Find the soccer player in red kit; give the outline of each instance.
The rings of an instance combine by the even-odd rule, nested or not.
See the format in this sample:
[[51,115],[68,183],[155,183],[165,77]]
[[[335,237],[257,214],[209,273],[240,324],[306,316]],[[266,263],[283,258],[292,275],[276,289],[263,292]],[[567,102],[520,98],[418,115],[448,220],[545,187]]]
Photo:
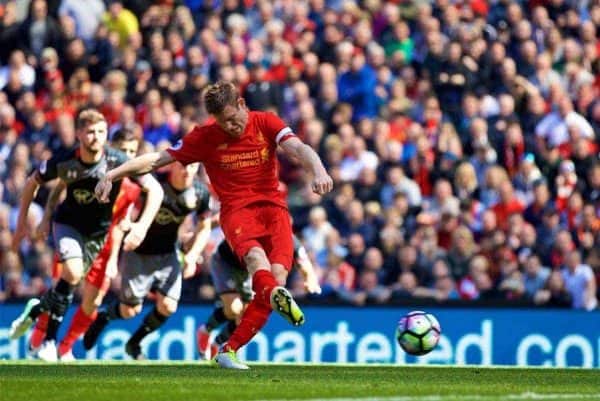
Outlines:
[[[94,260],[86,277],[81,305],[77,309],[67,332],[58,347],[58,358],[64,362],[75,361],[71,348],[75,342],[88,328],[97,316],[97,310],[109,288],[111,279],[117,274],[118,257],[124,235],[130,222],[130,213],[134,205],[139,199],[141,192],[141,187],[129,179],[124,179],[113,207],[112,221],[104,245]],[[128,129],[122,129],[115,132],[112,139],[112,146],[126,154],[130,158],[136,157],[140,143],[134,132]],[[30,339],[30,348],[34,353],[41,344],[45,337],[48,320],[48,314],[43,314],[38,318]],[[57,186],[53,190],[46,205],[44,217],[40,226],[43,231],[49,230],[51,217],[60,195],[64,188]]]
[[272,310],[276,310],[293,325],[304,324],[304,315],[287,289],[283,287],[292,264],[293,254],[292,230],[285,195],[279,190],[278,177],[277,145],[281,147],[287,156],[299,161],[313,176],[312,190],[319,194],[324,194],[332,190],[333,182],[315,151],[296,137],[292,131],[282,120],[272,113],[249,111],[234,84],[227,82],[218,82],[207,89],[204,95],[206,109],[215,118],[214,122],[194,129],[173,147],[164,151],[142,155],[108,172],[96,187],[96,196],[101,200],[106,199],[113,182],[125,176],[148,172],[175,161],[185,164],[202,161],[221,204],[220,222],[227,241],[252,276],[252,284],[255,296],[242,316],[241,322],[228,340],[221,348],[216,358],[217,363],[224,368],[249,369],[237,360],[236,351],[248,342],[264,326]]

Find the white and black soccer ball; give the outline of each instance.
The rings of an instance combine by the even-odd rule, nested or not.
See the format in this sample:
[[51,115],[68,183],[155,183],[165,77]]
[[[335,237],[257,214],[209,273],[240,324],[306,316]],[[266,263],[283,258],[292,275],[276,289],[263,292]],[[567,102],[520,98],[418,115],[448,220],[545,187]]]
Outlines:
[[427,354],[435,348],[439,341],[441,334],[441,327],[436,317],[429,313],[421,311],[412,311],[401,318],[396,329],[396,338],[399,344],[404,351],[409,354],[418,356]]

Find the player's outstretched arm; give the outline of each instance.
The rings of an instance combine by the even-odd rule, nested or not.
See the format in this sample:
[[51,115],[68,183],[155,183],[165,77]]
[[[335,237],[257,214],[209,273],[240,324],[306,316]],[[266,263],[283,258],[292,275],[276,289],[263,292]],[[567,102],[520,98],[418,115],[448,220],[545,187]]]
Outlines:
[[315,193],[322,195],[328,193],[333,189],[333,179],[329,176],[318,155],[311,147],[305,144],[299,139],[294,136],[280,143],[280,145],[285,152],[290,158],[299,160],[303,165],[306,170],[313,174],[313,183],[312,188]]
[[46,240],[49,234],[52,216],[61,197],[67,186],[64,180],[58,179],[56,184],[52,189],[49,195],[44,209],[44,213],[41,221],[36,231],[36,238],[39,240]]
[[164,192],[159,182],[150,174],[145,174],[137,180],[142,186],[143,190],[147,193],[146,201],[142,213],[137,221],[131,224],[129,232],[124,240],[123,247],[124,251],[131,251],[137,248],[142,242],[145,237],[147,232],[160,208],[164,196]]
[[165,150],[160,152],[153,152],[139,156],[124,163],[115,169],[108,171],[104,177],[99,181],[95,189],[95,193],[98,200],[102,202],[108,202],[108,198],[111,190],[113,181],[117,181],[127,176],[140,175],[150,172],[165,165],[172,163],[175,159]]
[[36,193],[39,188],[40,184],[37,171],[28,177],[28,178],[21,194],[21,197],[16,229],[13,236],[12,247],[13,251],[18,252],[20,244],[25,235],[26,221],[30,205],[34,198]]

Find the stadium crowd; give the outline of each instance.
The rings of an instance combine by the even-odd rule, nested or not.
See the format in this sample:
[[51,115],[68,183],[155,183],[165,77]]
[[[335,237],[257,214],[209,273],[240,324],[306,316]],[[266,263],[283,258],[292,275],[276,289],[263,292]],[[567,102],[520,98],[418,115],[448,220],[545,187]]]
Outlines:
[[[507,1],[415,0],[159,0],[6,0],[0,6],[0,302],[38,295],[50,286],[53,263],[52,243],[34,237],[49,189],[39,191],[29,219],[29,234],[17,253],[9,251],[20,195],[27,175],[45,159],[75,145],[74,116],[83,105],[98,108],[107,118],[111,132],[126,125],[145,140],[144,149],[163,149],[208,117],[200,102],[203,87],[221,78],[238,84],[250,109],[275,111],[320,154],[336,184],[333,194],[322,198],[314,194],[299,165],[282,162],[281,179],[287,191],[295,228],[311,255],[323,286],[322,302],[337,300],[355,305],[392,303],[404,299],[524,301],[542,305],[595,309],[600,291],[600,158],[600,1],[554,0]],[[209,249],[197,276],[184,284],[184,301],[211,300],[214,296],[206,267]],[[303,297],[302,277],[292,277],[290,285],[296,295]]]

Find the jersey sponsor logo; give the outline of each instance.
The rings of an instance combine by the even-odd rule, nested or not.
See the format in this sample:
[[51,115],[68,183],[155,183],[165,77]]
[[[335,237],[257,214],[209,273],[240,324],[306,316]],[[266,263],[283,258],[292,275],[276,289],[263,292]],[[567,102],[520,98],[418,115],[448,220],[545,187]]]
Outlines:
[[215,149],[220,150],[226,150],[228,148],[228,144],[226,143],[224,143],[220,145]]
[[220,168],[227,170],[235,170],[250,167],[258,166],[269,161],[269,150],[266,146],[261,149],[253,151],[222,155],[220,157]]
[[179,224],[184,220],[184,216],[180,217],[176,216],[171,210],[167,208],[161,207],[157,214],[155,218],[155,222],[160,225],[167,225],[173,223]]
[[86,189],[76,189],[73,191],[73,195],[78,204],[89,204],[93,201],[95,197],[94,193]]

